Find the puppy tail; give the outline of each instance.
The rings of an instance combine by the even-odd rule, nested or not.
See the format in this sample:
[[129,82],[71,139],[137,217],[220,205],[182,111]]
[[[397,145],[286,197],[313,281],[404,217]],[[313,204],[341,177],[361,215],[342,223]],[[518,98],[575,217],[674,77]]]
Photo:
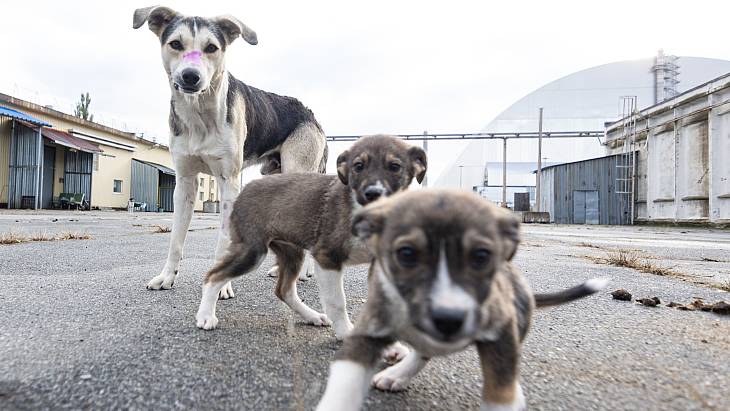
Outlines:
[[240,276],[249,272],[257,268],[266,251],[265,247],[263,251],[250,249],[246,252],[241,252],[229,251],[224,258],[206,273],[206,282],[216,282],[231,278]]
[[609,281],[607,278],[593,278],[581,284],[562,291],[551,293],[538,293],[534,294],[535,303],[538,308],[552,306],[562,304],[582,298],[593,294],[605,288]]

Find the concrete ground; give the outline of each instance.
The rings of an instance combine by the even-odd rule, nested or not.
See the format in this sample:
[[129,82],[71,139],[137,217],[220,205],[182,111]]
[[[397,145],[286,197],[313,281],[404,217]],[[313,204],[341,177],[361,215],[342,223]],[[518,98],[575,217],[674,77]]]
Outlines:
[[[146,291],[144,284],[162,268],[170,234],[152,232],[152,225],[170,226],[172,215],[116,212],[0,212],[0,233],[79,232],[91,234],[92,239],[0,245],[0,409],[239,409],[262,410],[313,409],[324,388],[329,363],[338,345],[331,330],[304,325],[272,294],[275,280],[264,275],[270,260],[255,274],[235,281],[236,299],[219,303],[219,329],[208,333],[194,328],[202,273],[211,265],[216,233],[217,216],[195,215],[175,289],[161,292]],[[538,311],[525,345],[522,366],[522,382],[531,410],[730,410],[730,317],[704,312],[681,311],[664,306],[649,308],[630,302],[615,301],[605,292],[569,305]],[[730,293],[709,286],[730,278],[730,232],[717,230],[643,227],[547,226],[524,226],[524,243],[515,260],[536,291],[557,290],[595,276],[612,277],[609,289],[625,288],[638,297],[658,296],[663,301],[690,302],[694,297],[730,301]],[[404,393],[392,394],[370,391],[365,409],[394,410],[478,409],[481,378],[474,350],[432,361]],[[630,248],[656,264],[670,266],[682,276],[659,276],[596,263],[585,256],[602,257],[613,248]],[[366,296],[365,269],[357,268],[345,275],[350,314],[356,316]],[[315,282],[300,283],[300,294],[309,305],[320,308]]]

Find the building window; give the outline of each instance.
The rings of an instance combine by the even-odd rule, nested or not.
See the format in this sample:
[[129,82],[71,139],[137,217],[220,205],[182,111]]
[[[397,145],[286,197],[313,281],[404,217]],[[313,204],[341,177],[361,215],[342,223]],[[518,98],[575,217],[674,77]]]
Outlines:
[[118,180],[116,178],[113,182],[113,192],[116,193],[122,193],[122,180]]
[[204,179],[202,176],[200,179],[200,185],[201,187],[204,186]]
[[215,180],[211,179],[210,182],[210,188],[212,191],[215,187]]
[[204,200],[204,192],[200,191],[202,192],[199,192],[199,200],[202,201]]

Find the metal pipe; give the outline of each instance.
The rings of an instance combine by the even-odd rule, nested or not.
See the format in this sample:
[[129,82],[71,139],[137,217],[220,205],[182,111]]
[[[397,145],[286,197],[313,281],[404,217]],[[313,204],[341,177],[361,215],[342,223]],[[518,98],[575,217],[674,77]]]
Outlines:
[[14,187],[13,169],[14,161],[15,137],[16,121],[13,119],[11,123],[11,131],[9,165],[8,188],[8,201],[7,208],[11,209],[12,197],[10,196],[14,195]]
[[[498,139],[511,138],[526,139],[539,138],[539,132],[500,132],[498,133],[455,133],[433,134],[406,134],[394,135],[402,139],[418,141],[427,140],[477,140]],[[542,138],[598,138],[604,136],[604,131],[558,131],[556,132],[547,132],[543,133]],[[333,136],[326,136],[327,141],[355,141],[361,137],[361,135],[337,135]]]
[[536,201],[536,211],[541,212],[541,178],[542,156],[542,137],[543,115],[543,108],[541,107],[539,108],[538,147],[538,162],[536,182],[536,191],[535,195]]
[[506,191],[507,183],[506,173],[507,165],[506,167],[507,162],[506,157],[507,159],[507,138],[503,138],[503,146],[502,169],[503,173],[502,178],[502,206],[506,208],[507,206],[507,200],[506,202],[507,195]]

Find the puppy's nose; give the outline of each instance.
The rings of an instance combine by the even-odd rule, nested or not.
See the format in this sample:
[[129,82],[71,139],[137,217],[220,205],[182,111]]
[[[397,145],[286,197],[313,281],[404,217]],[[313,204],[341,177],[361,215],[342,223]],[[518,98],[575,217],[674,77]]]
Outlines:
[[384,194],[384,190],[382,188],[376,187],[367,187],[363,193],[368,202],[371,202],[376,200]]
[[436,329],[446,337],[450,337],[459,332],[464,324],[466,316],[466,311],[449,308],[431,308],[431,317]]
[[185,87],[194,87],[199,83],[200,79],[200,75],[198,71],[194,69],[189,68],[182,71],[181,77]]

